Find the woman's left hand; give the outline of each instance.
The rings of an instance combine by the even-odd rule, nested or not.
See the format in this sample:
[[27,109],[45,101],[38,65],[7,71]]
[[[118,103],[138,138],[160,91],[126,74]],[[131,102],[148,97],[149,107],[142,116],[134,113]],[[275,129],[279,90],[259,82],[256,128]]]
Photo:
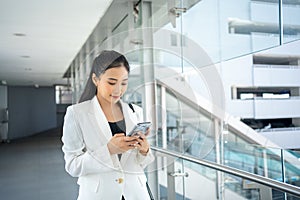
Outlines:
[[138,143],[134,145],[136,146],[134,147],[137,147],[139,151],[142,155],[146,156],[149,151],[150,146],[148,142],[145,134],[140,133],[140,135],[139,133],[137,139]]

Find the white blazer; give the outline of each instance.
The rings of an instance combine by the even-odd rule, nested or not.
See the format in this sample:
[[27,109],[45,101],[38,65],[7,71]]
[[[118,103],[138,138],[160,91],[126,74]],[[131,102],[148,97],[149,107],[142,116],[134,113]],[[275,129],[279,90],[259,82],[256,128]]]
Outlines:
[[[62,149],[64,153],[65,165],[66,170],[72,177],[78,177],[79,191],[78,200],[120,200],[122,195],[128,200],[145,200],[150,199],[146,186],[146,177],[144,173],[144,168],[155,159],[150,149],[146,157],[144,156],[135,149],[123,153],[120,162],[117,155],[110,155],[107,145],[112,136],[112,134],[107,120],[96,97],[92,99],[78,104],[68,106],[64,121],[62,141],[63,145]],[[121,101],[122,109],[126,125],[127,133],[133,128],[136,123],[143,121],[142,109],[133,104],[135,112],[125,103]]]

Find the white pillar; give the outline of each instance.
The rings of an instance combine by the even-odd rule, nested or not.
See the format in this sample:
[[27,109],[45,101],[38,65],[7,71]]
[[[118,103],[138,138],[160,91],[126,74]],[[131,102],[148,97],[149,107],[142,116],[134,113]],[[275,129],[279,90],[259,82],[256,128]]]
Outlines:
[[[152,122],[152,130],[155,131],[157,130],[157,126],[156,119],[157,121],[156,98],[156,88],[154,80],[154,69],[153,62],[154,64],[153,57],[153,51],[151,47],[153,47],[153,33],[152,28],[144,28],[145,27],[152,27],[151,16],[151,2],[142,2],[142,10],[140,10],[142,19],[142,26],[144,29],[141,30],[142,48],[141,51],[141,77],[143,77],[144,85],[144,92],[142,102],[144,110],[144,119]],[[157,162],[154,162],[147,167],[149,184],[152,192],[155,199],[158,199],[159,195],[159,189],[157,169]],[[157,137],[150,139],[151,145],[155,145],[156,141],[157,141]]]

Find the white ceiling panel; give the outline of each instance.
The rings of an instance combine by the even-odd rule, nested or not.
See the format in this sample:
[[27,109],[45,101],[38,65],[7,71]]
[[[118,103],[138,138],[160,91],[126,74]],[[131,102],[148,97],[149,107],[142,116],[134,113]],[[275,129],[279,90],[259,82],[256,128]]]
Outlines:
[[42,86],[46,85],[63,84],[67,82],[62,77],[73,59],[76,55],[113,0],[90,0],[86,1],[82,0],[25,0],[0,0],[0,81],[5,80],[8,85],[33,85],[37,84]]

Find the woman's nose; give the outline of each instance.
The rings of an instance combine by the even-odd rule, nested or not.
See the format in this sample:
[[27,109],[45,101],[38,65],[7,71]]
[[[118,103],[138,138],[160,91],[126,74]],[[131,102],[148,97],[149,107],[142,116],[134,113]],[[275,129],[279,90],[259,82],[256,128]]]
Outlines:
[[116,84],[114,88],[114,93],[120,93],[122,89],[122,85],[118,85]]

